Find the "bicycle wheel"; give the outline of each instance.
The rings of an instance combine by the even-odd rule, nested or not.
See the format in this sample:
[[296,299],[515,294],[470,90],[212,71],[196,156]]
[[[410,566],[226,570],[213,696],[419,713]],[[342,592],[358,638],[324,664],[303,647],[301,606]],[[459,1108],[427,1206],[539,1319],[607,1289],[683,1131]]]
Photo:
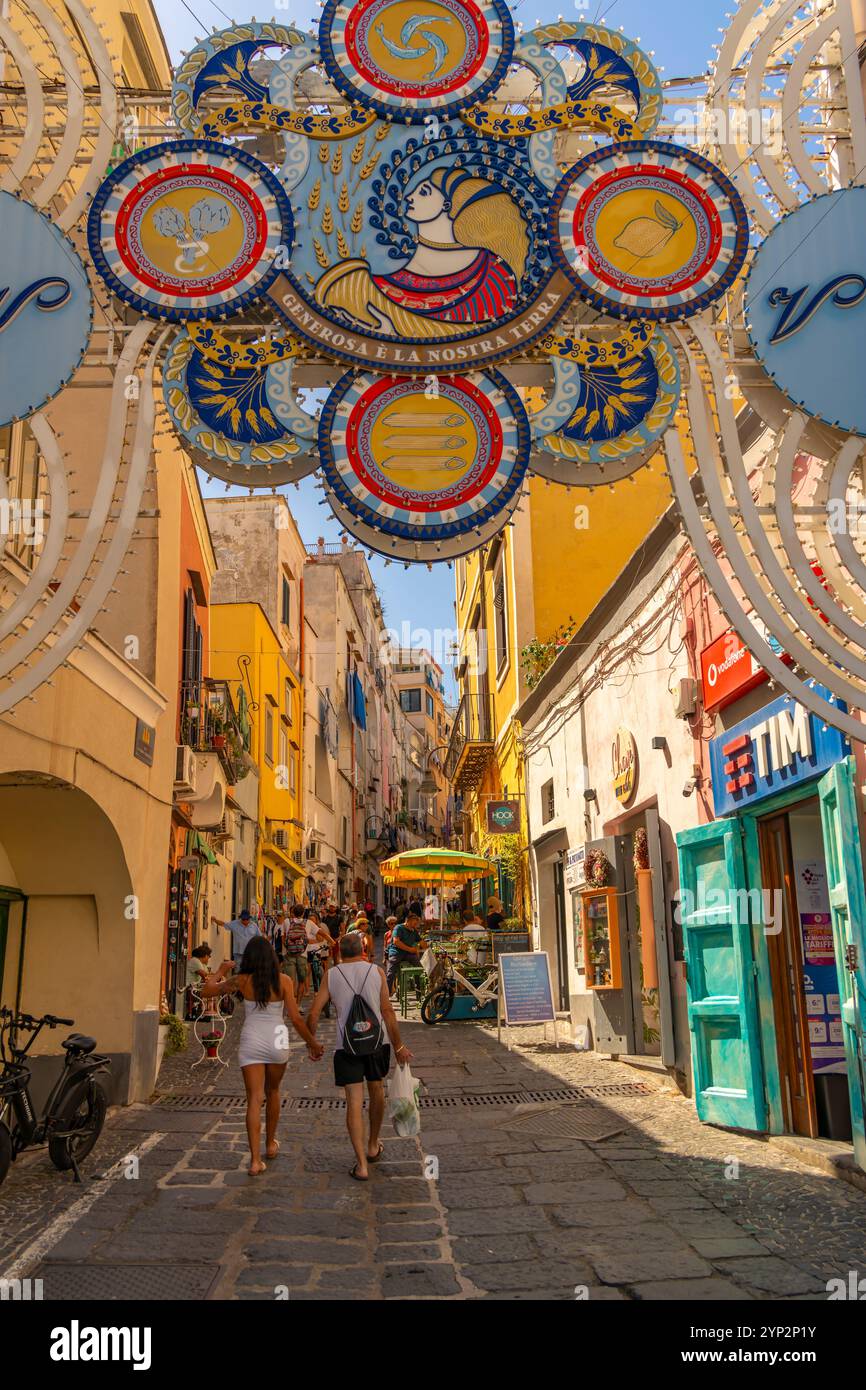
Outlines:
[[0,1122],[0,1184],[1,1186],[8,1172],[12,1159],[12,1142],[10,1133],[5,1123]]
[[454,997],[454,990],[444,987],[433,991],[426,996],[421,1005],[421,1019],[425,1024],[433,1025],[446,1018],[450,1011]]
[[67,1172],[72,1166],[72,1158],[79,1164],[86,1158],[95,1146],[103,1127],[107,1109],[107,1097],[101,1085],[94,1079],[88,1079],[69,1094],[58,1113],[57,1120],[61,1129],[73,1131],[72,1135],[56,1136],[48,1141],[49,1158],[58,1170]]

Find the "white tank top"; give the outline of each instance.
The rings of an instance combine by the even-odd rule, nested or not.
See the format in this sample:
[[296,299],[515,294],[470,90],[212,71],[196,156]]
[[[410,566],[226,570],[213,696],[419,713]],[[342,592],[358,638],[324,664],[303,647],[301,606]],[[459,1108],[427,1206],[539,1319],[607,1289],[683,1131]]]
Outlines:
[[327,977],[330,996],[335,1006],[337,1014],[336,1051],[343,1047],[344,1029],[355,993],[360,994],[382,1023],[381,1000],[382,976],[377,966],[365,961],[350,961],[331,968]]

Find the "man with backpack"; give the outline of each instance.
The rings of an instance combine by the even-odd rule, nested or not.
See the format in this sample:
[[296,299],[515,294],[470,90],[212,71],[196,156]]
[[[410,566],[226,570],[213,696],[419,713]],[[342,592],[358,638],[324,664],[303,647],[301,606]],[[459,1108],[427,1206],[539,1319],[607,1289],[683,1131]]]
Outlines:
[[[335,1084],[345,1089],[347,1128],[356,1158],[349,1175],[357,1181],[369,1180],[368,1165],[379,1161],[384,1151],[379,1134],[384,1115],[384,1080],[389,1070],[392,1043],[398,1065],[408,1064],[414,1056],[402,1041],[383,970],[363,959],[363,936],[357,932],[348,932],[342,941],[342,963],[329,971],[322,982],[306,1020],[308,1027],[314,1036],[320,1015],[330,1000],[334,1003],[337,1015],[336,1046],[334,1057]],[[363,1111],[364,1085],[366,1081],[369,1099],[369,1132],[365,1141]]]
[[302,909],[298,907],[293,909],[291,920],[285,917],[281,925],[283,953],[284,957],[282,968],[283,973],[293,981],[298,1004],[302,1000],[306,991],[310,968],[306,955],[307,937]]

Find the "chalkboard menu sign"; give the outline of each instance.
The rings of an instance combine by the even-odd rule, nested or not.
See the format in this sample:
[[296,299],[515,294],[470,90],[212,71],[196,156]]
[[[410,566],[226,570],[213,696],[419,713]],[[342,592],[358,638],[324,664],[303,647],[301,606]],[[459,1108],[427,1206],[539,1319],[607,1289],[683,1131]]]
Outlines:
[[499,956],[506,953],[524,953],[530,951],[530,937],[528,932],[491,932],[490,936],[494,961],[498,960]]
[[555,1022],[556,1016],[554,1007],[548,954],[544,952],[534,952],[527,954],[504,954],[499,957],[500,983],[500,994],[503,1020],[506,1024]]

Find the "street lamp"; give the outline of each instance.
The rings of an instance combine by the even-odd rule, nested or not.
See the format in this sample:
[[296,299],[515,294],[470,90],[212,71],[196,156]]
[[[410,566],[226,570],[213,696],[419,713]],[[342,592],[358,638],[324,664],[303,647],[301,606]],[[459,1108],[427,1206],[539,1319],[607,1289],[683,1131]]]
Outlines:
[[434,748],[428,753],[425,774],[419,787],[419,795],[431,797],[438,794],[439,788],[431,771],[431,760],[434,755],[439,752],[448,749],[449,744],[443,744]]

